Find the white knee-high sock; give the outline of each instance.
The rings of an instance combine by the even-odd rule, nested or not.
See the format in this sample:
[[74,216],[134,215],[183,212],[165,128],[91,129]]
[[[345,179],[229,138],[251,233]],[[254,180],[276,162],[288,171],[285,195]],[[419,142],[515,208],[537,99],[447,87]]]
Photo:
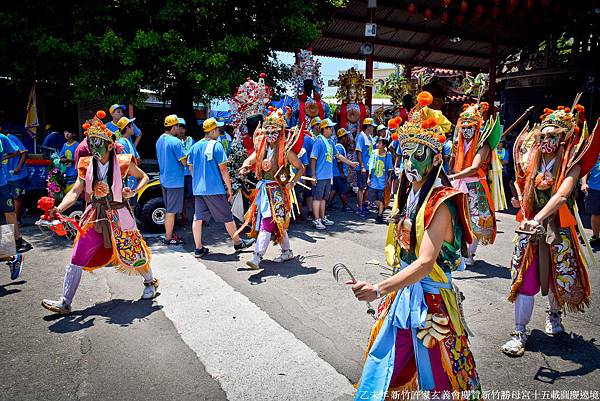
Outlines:
[[526,330],[526,326],[529,322],[531,318],[533,310],[534,304],[534,296],[529,296],[521,294],[517,294],[517,297],[515,303],[515,330],[523,332]]
[[550,312],[555,313],[561,312],[561,307],[556,298],[551,288],[550,288],[548,292],[548,297],[547,295],[548,301],[548,308]]
[[473,243],[469,245],[469,250],[470,256],[473,255],[475,255],[478,247],[479,240],[476,238],[474,238],[473,241]]
[[69,305],[71,304],[79,285],[82,273],[82,267],[70,263],[66,266],[64,279],[63,286],[63,294],[62,299],[65,303]]
[[255,249],[255,253],[261,257],[265,254],[271,239],[271,233],[266,231],[260,231],[257,237]]
[[281,248],[282,252],[286,252],[291,250],[291,247],[289,237],[287,233],[288,232],[284,232],[283,238],[283,242],[281,244]]
[[142,272],[141,274],[144,279],[144,283],[149,283],[153,281],[153,275],[151,267],[149,267],[147,272]]

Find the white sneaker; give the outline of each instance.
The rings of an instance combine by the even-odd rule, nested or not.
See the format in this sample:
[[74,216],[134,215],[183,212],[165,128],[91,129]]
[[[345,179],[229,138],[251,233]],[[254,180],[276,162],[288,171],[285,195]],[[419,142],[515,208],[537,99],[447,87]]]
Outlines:
[[317,219],[319,220],[313,220],[313,226],[318,230],[325,230],[326,228],[326,226],[322,223],[321,219]]
[[549,335],[556,335],[560,334],[564,332],[564,328],[562,324],[561,317],[561,312],[554,312],[548,311],[546,318],[545,329],[545,333]]
[[291,250],[285,250],[287,251],[282,251],[282,252],[278,257],[273,260],[273,262],[277,263],[281,263],[287,261],[288,261],[294,258],[293,254]]
[[502,346],[502,351],[506,354],[510,356],[515,356],[519,357],[523,355],[525,351],[525,346],[527,338],[527,333],[518,331],[514,331],[510,334],[512,338]]
[[159,280],[155,278],[152,281],[148,283],[144,283],[144,288],[143,293],[141,297],[143,299],[152,299],[156,297],[158,286],[159,288]]
[[475,262],[474,259],[474,255],[472,255],[469,257],[463,258],[464,262],[467,267],[469,267],[473,266]]
[[326,216],[325,218],[321,219],[322,224],[326,225],[324,226],[329,226],[334,225],[334,221],[329,220]]
[[43,299],[41,303],[42,307],[52,312],[65,315],[71,313],[71,306],[65,303],[62,298],[56,301],[47,299]]
[[256,253],[253,253],[253,255],[251,259],[246,262],[247,266],[255,270],[259,270],[260,268],[260,262],[262,261],[262,257]]

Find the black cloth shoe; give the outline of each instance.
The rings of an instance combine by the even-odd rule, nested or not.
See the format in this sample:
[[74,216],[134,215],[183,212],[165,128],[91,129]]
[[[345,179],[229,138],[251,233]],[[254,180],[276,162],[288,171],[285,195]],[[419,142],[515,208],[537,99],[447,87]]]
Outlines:
[[238,244],[234,244],[234,247],[235,251],[239,251],[248,248],[254,244],[255,240],[256,239],[240,239],[240,243]]
[[33,246],[22,237],[14,241],[16,242],[15,243],[16,247],[18,253],[23,253],[33,249]]
[[205,247],[200,248],[202,249],[195,249],[194,256],[197,258],[201,258],[209,253],[209,249]]

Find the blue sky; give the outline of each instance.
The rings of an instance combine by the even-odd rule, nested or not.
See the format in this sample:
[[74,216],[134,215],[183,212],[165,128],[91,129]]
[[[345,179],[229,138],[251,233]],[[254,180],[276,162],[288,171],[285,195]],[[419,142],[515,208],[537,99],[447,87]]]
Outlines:
[[[325,88],[323,92],[324,97],[331,97],[335,96],[338,87],[331,87],[327,86],[328,81],[334,79],[338,78],[340,70],[346,70],[354,66],[356,68],[360,70],[365,68],[365,60],[351,60],[317,56],[317,58],[321,63],[321,72]],[[278,59],[287,64],[294,64],[294,54],[286,52],[277,52]],[[393,67],[393,64],[383,63],[375,63],[375,67],[379,66],[380,68]]]

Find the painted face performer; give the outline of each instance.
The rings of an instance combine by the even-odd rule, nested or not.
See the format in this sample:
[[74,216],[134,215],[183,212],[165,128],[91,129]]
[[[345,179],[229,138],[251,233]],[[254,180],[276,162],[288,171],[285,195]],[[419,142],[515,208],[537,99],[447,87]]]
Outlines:
[[490,134],[492,128],[499,128],[496,123],[490,121],[483,130],[484,115],[489,107],[486,102],[469,105],[466,105],[458,120],[455,133],[455,153],[453,162],[454,174],[448,177],[453,181],[454,187],[468,194],[471,226],[475,236],[473,243],[469,246],[469,254],[465,261],[468,266],[473,265],[476,251],[479,243],[486,245],[494,243],[497,231],[494,205],[487,178],[491,160],[492,150],[496,147],[498,136]]
[[383,295],[376,321],[371,331],[365,363],[355,399],[381,400],[394,398],[394,392],[406,391],[471,391],[472,399],[477,399],[480,386],[473,355],[470,350],[460,302],[461,294],[452,282],[451,272],[464,269],[461,251],[471,239],[468,217],[466,194],[452,188],[442,168],[442,148],[445,136],[441,127],[433,116],[420,120],[415,112],[412,118],[399,129],[399,140],[403,149],[404,169],[394,206],[386,248],[387,262],[397,273],[375,285],[365,282],[348,282],[359,300],[372,301]]
[[[580,220],[573,193],[579,177],[588,173],[594,164],[600,149],[600,132],[597,124],[594,134],[588,135],[585,123],[580,137],[577,118],[583,119],[584,107],[577,105],[574,110],[560,106],[556,110],[546,109],[541,122],[530,130],[524,129],[515,141],[514,150],[516,181],[518,199],[513,198],[513,206],[521,208],[517,218],[520,223],[517,233],[519,233],[511,263],[513,279],[508,300],[515,303],[515,330],[511,334],[511,338],[502,348],[503,352],[512,356],[523,356],[527,339],[526,326],[530,321],[534,304],[534,297],[539,291],[548,296],[548,303],[545,332],[551,336],[564,332],[561,320],[561,312],[565,309],[581,313],[590,301],[590,286],[586,268],[595,263]],[[585,239],[585,246],[581,246],[579,238]]]
[[[257,191],[250,208],[246,214],[246,220],[239,231],[249,224],[252,228],[249,236],[257,238],[255,251],[252,258],[246,263],[253,269],[258,269],[270,241],[281,245],[281,254],[273,262],[280,263],[292,259],[293,256],[287,231],[292,213],[293,187],[304,173],[304,168],[293,148],[301,134],[298,129],[286,130],[286,125],[282,109],[273,109],[265,118],[263,126],[255,135],[255,143],[256,151],[244,162],[241,173],[248,173],[253,165],[258,179]],[[294,166],[296,171],[293,177],[289,167]]]
[[[50,311],[62,314],[70,314],[72,301],[77,290],[83,270],[92,271],[107,265],[113,265],[118,271],[130,274],[140,274],[144,279],[143,299],[149,299],[154,297],[159,284],[158,279],[153,278],[150,266],[150,251],[137,227],[128,199],[136,195],[148,182],[148,176],[138,168],[132,155],[116,154],[114,134],[104,126],[101,120],[106,114],[102,111],[98,111],[94,119],[83,125],[89,143],[92,156],[81,157],[78,162],[78,179],[71,191],[66,195],[60,205],[48,212],[52,215],[63,212],[72,206],[84,191],[87,205],[80,221],[82,230],[76,238],[71,260],[66,269],[62,296],[58,301],[43,299],[42,306]],[[136,177],[138,184],[136,189],[123,186],[128,176]]]
[[328,104],[321,100],[321,91],[323,87],[323,82],[320,73],[320,62],[314,58],[310,49],[308,50],[302,50],[296,54],[296,63],[294,67],[294,73],[293,84],[296,89],[297,97],[292,104],[292,126],[299,126],[303,123],[303,129],[309,129],[311,119],[318,116],[322,120],[330,117],[330,110]]

